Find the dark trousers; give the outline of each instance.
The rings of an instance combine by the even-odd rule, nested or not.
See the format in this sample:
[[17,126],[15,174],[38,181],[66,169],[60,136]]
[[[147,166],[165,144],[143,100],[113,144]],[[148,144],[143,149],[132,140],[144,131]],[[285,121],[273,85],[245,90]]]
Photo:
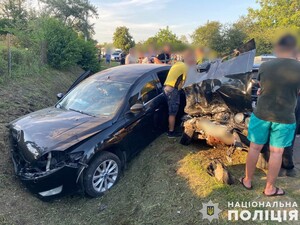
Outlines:
[[293,149],[296,136],[297,135],[300,123],[300,97],[298,97],[297,104],[295,112],[296,120],[296,129],[293,142],[291,146],[290,147],[286,147],[284,150],[282,162],[282,168],[287,169],[292,169],[294,168],[293,157]]

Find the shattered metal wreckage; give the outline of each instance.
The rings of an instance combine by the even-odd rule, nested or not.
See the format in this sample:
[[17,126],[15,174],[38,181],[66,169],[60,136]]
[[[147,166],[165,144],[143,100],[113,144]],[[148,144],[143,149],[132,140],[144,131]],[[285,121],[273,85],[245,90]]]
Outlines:
[[184,120],[183,124],[184,128],[184,132],[181,141],[182,144],[187,145],[194,139],[205,139],[208,144],[213,146],[222,145],[226,145],[236,147],[247,148],[249,143],[246,137],[250,115],[256,103],[257,80],[256,82],[257,69],[253,68],[253,64],[255,55],[255,41],[251,40],[243,46],[235,51],[232,55],[222,59],[218,59],[212,62],[203,64],[198,67],[198,72],[189,75],[184,87],[186,98],[186,102],[185,112],[188,114]]

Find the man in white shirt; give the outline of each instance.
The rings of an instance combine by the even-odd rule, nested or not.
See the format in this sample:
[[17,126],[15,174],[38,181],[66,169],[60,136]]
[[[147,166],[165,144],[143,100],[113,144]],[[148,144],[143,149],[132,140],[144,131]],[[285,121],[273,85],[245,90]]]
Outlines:
[[135,55],[135,50],[132,48],[129,49],[129,53],[126,57],[125,62],[126,65],[130,64],[134,64],[137,63],[137,59]]

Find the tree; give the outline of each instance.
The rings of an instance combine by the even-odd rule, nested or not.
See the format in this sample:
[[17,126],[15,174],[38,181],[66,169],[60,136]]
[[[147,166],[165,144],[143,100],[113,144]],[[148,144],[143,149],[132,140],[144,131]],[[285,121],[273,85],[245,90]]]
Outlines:
[[175,51],[179,51],[185,48],[186,44],[187,43],[184,43],[180,40],[179,39],[176,34],[175,34],[170,30],[168,26],[166,28],[160,29],[159,30],[156,34],[156,35],[147,39],[144,44],[147,45],[151,45],[161,47],[165,44],[167,44],[171,45],[172,49]]
[[18,24],[25,24],[27,21],[27,16],[28,14],[26,10],[25,4],[26,0],[0,0],[0,18],[10,22],[10,27],[14,27]]
[[121,27],[117,27],[113,35],[113,45],[117,48],[119,48],[126,52],[131,48],[135,46],[135,42],[134,42],[133,38],[129,32],[129,28],[128,28],[124,26],[119,26]]
[[94,42],[90,40],[86,42],[82,39],[79,39],[80,46],[81,50],[81,58],[77,63],[81,68],[87,71],[87,70],[91,70],[92,73],[99,71],[100,63],[99,65],[98,60],[96,56],[98,52],[98,50],[95,46],[95,44]]
[[223,38],[221,32],[222,28],[222,24],[217,21],[213,21],[209,22],[209,20],[205,25],[198,27],[191,36],[193,44],[198,46],[207,47],[219,53],[224,52],[224,47]]
[[248,21],[246,23],[245,29],[249,39],[254,37],[257,45],[257,54],[271,53],[273,48],[273,43],[279,35],[285,32],[299,32],[300,22],[300,0],[259,0],[260,8],[256,9],[250,8],[246,17],[242,18],[242,21]]
[[284,27],[295,27],[300,28],[300,0],[259,0],[260,8],[256,9],[250,8],[249,11],[249,16],[255,23],[261,27],[265,28]]
[[228,53],[240,46],[246,41],[247,41],[247,35],[244,31],[241,26],[241,24],[236,23],[224,27],[223,30],[223,53]]
[[32,40],[36,43],[37,47],[39,47],[41,43],[45,43],[45,47],[47,59],[48,64],[55,68],[59,69],[66,68],[70,66],[75,65],[81,58],[81,46],[78,37],[77,33],[71,28],[67,26],[59,20],[54,18],[46,17],[38,18],[36,21],[32,21],[31,28],[32,32],[29,34]]
[[88,0],[39,0],[46,5],[46,9],[48,13],[63,21],[63,23],[68,25],[75,29],[76,31],[81,32],[89,39],[93,33],[94,35],[94,24],[90,24],[87,17],[94,17],[98,16],[97,9],[94,5],[90,4]]
[[167,27],[163,29],[159,29],[159,30],[155,36],[156,39],[158,44],[164,44],[168,43],[171,44],[178,43],[179,41],[178,37],[170,30],[168,26]]
[[181,35],[179,40],[183,43],[185,44],[189,44],[189,42],[186,36],[187,35]]

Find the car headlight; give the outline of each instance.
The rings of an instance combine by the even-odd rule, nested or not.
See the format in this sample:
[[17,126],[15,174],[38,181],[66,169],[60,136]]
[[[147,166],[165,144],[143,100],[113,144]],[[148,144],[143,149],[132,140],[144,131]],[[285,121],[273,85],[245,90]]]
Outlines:
[[39,156],[39,152],[36,147],[34,147],[31,143],[27,143],[26,146],[28,150],[28,151],[32,153],[35,159],[37,159]]

